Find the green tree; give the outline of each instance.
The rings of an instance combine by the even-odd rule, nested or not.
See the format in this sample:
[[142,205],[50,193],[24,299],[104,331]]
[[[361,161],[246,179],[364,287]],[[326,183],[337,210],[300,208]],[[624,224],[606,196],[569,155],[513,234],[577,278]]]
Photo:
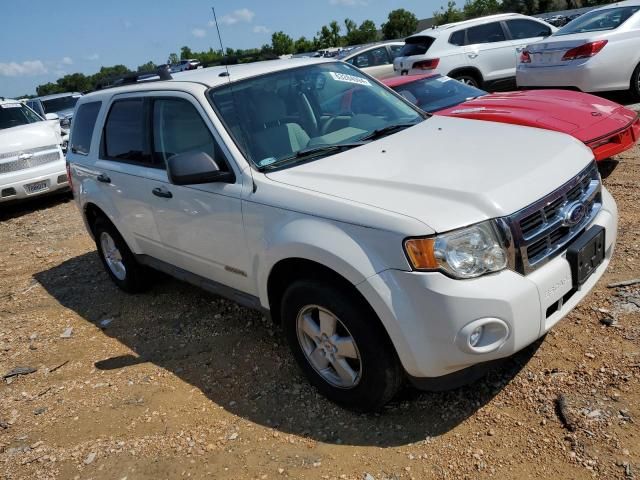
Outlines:
[[132,72],[125,66],[120,64],[108,67],[101,67],[100,71],[90,77],[91,82],[93,89],[100,84],[107,84],[115,79],[119,78]]
[[308,40],[303,36],[295,41],[294,46],[294,53],[304,53],[313,51],[314,49],[313,41]]
[[189,47],[187,46],[183,46],[180,50],[180,58],[181,60],[192,59],[193,57],[193,53]]
[[93,89],[93,84],[90,77],[88,77],[81,73],[72,73],[64,76],[56,81],[60,92],[77,91],[81,92],[91,90]]
[[153,61],[149,61],[137,67],[137,72],[151,72],[155,71],[157,67],[155,63]]
[[49,82],[48,83],[41,85],[37,86],[36,88],[36,92],[38,96],[51,95],[49,94],[60,93],[62,92],[59,90],[59,86],[55,83]]
[[410,35],[414,33],[418,24],[418,20],[414,14],[402,8],[391,11],[388,16],[388,21],[382,24],[383,39],[388,40],[402,38]]
[[329,26],[331,42],[332,46],[336,47],[341,45],[341,40],[342,40],[340,32],[341,30],[340,26],[337,21],[334,20],[330,22]]
[[449,0],[447,3],[447,8],[441,7],[439,11],[433,13],[433,20],[435,25],[442,25],[459,21],[464,20],[465,14],[460,10],[456,6],[455,0]]
[[294,44],[293,39],[282,31],[272,33],[272,50],[275,55],[282,55],[289,54],[293,53],[294,49]]
[[347,45],[353,45],[369,43],[376,41],[378,37],[378,33],[374,22],[370,20],[364,20],[358,28],[355,23],[349,19],[345,19],[344,24],[345,22],[346,33],[343,43]]
[[494,14],[501,11],[501,4],[496,0],[467,0],[467,1],[463,8],[463,14],[464,18],[469,19]]

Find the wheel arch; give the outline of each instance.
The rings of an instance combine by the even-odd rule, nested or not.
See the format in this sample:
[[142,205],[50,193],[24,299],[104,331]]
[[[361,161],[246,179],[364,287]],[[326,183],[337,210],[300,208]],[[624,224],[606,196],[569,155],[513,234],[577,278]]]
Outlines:
[[484,77],[481,71],[477,67],[469,66],[455,68],[446,75],[453,78],[456,75],[464,74],[468,74],[474,76],[478,81],[481,88],[484,83]]

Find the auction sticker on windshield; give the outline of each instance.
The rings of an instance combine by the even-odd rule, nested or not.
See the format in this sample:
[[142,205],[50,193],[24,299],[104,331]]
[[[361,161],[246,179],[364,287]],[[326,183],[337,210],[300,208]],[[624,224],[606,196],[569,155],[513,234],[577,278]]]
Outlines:
[[331,77],[335,80],[343,82],[352,83],[356,84],[363,85],[371,86],[370,82],[363,78],[347,74],[340,73],[334,72],[330,72]]

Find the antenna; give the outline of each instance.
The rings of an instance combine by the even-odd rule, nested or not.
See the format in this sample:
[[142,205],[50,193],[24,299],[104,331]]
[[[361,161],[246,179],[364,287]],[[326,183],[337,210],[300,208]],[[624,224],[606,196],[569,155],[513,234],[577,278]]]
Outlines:
[[229,80],[230,83],[231,81],[230,75],[228,67],[228,63],[225,59],[226,55],[222,41],[216,14],[215,9],[212,5],[212,9],[218,37],[222,52],[223,56],[223,60],[225,65],[226,72],[226,76]]

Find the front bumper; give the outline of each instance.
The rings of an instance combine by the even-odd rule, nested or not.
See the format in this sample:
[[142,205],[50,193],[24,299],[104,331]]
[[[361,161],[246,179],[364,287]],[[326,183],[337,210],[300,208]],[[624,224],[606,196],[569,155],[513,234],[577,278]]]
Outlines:
[[[55,192],[60,190],[69,188],[66,169],[64,162],[55,162],[59,164],[55,167],[47,166],[46,171],[33,171],[31,175],[27,177],[21,172],[20,179],[12,178],[8,175],[3,178],[0,175],[0,203],[8,202],[30,198]],[[29,185],[36,184],[41,182],[46,182],[46,187],[31,194],[26,187]]]
[[[387,270],[369,278],[357,287],[375,310],[386,328],[407,374],[415,378],[445,376],[477,364],[510,356],[536,341],[566,315],[586,296],[606,270],[612,256],[617,234],[617,208],[611,195],[603,188],[603,207],[591,224],[603,226],[606,232],[605,259],[584,284],[574,291],[570,266],[564,254],[558,256],[539,269],[525,276],[510,270],[469,280],[456,280],[436,272],[414,272]],[[496,349],[482,353],[473,352],[460,343],[460,334],[481,319],[489,319],[507,327],[508,334],[505,341]]]

